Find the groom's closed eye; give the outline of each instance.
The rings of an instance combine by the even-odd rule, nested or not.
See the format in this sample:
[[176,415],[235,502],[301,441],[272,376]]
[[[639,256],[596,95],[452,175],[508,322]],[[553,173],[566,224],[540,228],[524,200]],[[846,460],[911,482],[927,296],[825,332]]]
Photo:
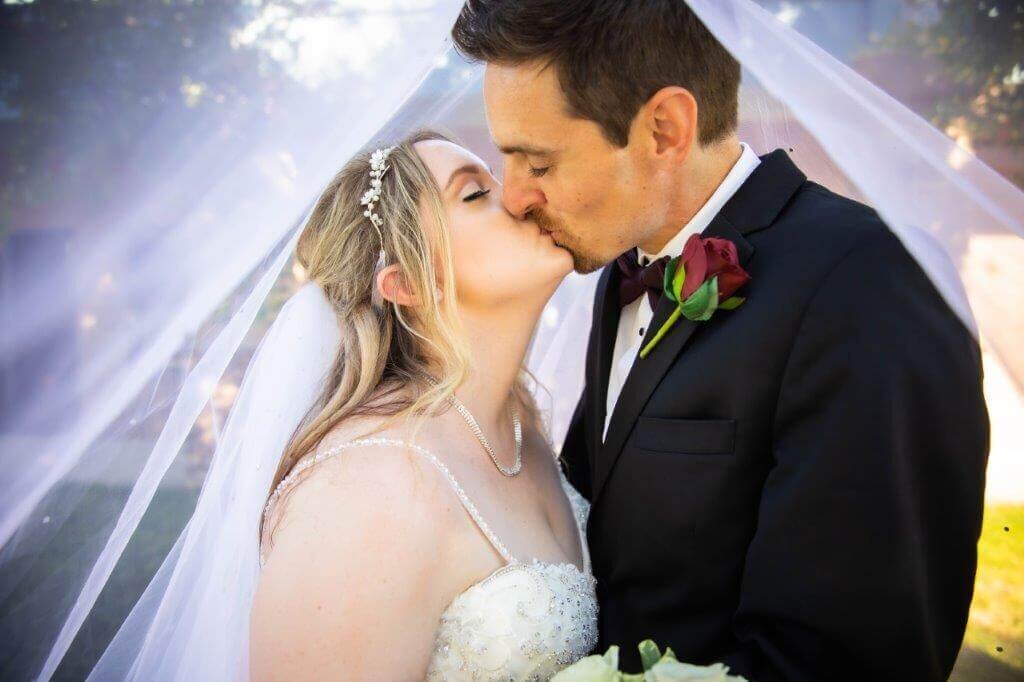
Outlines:
[[550,169],[558,150],[520,144],[518,145],[505,145],[498,147],[504,156],[518,156],[525,161],[529,174],[535,178],[543,177]]

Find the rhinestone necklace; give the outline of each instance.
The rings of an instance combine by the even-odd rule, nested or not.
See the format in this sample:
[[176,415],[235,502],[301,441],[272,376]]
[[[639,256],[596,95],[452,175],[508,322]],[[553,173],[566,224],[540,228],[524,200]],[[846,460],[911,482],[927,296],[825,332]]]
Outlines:
[[522,469],[522,428],[518,411],[514,405],[511,407],[515,446],[515,461],[512,467],[507,467],[500,462],[493,448],[482,431],[479,425],[467,407],[454,394],[448,399],[462,416],[481,445],[488,454],[496,468],[506,477],[515,477]]

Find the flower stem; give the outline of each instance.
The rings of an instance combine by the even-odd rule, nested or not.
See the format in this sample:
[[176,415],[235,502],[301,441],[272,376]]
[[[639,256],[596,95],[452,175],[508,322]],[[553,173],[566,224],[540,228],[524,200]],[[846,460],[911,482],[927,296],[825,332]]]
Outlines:
[[640,358],[644,360],[654,347],[667,333],[679,318],[682,313],[681,307],[677,307],[658,331],[654,337],[640,352]]

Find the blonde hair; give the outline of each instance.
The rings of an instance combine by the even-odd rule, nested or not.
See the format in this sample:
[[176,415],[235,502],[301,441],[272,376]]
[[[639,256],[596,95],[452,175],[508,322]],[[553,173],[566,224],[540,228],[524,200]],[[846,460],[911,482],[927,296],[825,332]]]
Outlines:
[[[272,491],[302,457],[315,450],[324,437],[350,416],[379,415],[386,417],[371,433],[375,433],[400,420],[426,415],[446,402],[469,373],[471,361],[455,303],[452,251],[441,189],[413,146],[420,141],[449,139],[434,131],[420,131],[395,144],[387,160],[388,169],[381,181],[381,198],[374,211],[383,219],[379,235],[359,202],[370,186],[370,149],[351,159],[332,179],[319,198],[297,243],[296,256],[311,281],[317,282],[336,311],[343,339],[321,395],[286,447],[270,487]],[[375,293],[379,254],[383,250],[386,264],[397,264],[407,287],[418,297],[418,306],[408,308],[383,300]],[[526,417],[536,422],[536,408],[524,383],[525,373],[514,386],[514,397]]]

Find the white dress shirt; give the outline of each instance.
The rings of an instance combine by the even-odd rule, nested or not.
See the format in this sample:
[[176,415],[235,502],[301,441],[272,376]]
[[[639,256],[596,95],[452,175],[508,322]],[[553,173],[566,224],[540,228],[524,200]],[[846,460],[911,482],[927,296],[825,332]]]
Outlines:
[[[624,384],[641,348],[641,343],[653,316],[653,310],[645,293],[635,301],[622,309],[615,342],[607,394],[606,417],[602,439],[606,438],[608,429],[614,409]],[[664,256],[677,257],[691,235],[701,233],[742,185],[761,161],[750,147],[741,143],[743,153],[723,181],[701,209],[694,216],[664,247],[658,254],[649,254],[638,248],[638,260],[642,266]]]

